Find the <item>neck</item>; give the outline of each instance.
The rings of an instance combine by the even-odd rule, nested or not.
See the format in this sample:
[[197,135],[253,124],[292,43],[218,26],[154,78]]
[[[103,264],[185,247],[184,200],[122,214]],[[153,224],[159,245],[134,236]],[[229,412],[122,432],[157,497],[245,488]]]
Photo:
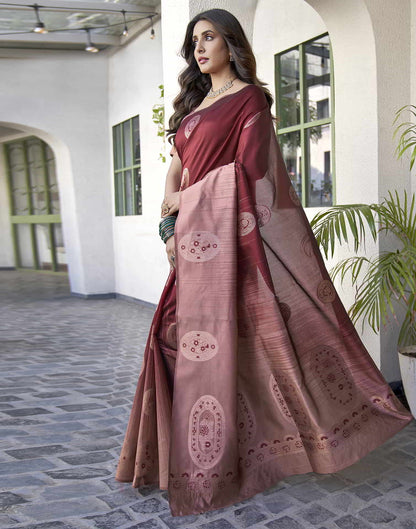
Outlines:
[[224,86],[227,81],[236,77],[234,73],[229,68],[227,72],[221,72],[213,74],[210,75],[211,79],[211,84],[213,92],[214,91],[219,89],[223,86]]

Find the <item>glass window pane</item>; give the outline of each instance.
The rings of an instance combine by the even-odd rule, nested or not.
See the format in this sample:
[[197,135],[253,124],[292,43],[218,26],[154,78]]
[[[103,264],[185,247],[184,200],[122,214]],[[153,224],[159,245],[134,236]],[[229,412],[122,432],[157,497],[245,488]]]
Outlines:
[[115,170],[122,168],[122,140],[121,131],[122,133],[121,125],[113,126],[113,139],[114,161],[114,166]]
[[37,250],[38,256],[39,268],[43,270],[52,270],[51,245],[50,235],[49,230],[49,224],[36,224],[34,225]]
[[116,205],[116,215],[124,215],[124,203],[123,178],[123,174],[122,172],[115,174],[115,180],[116,184],[115,189],[116,197],[115,195]]
[[134,156],[134,164],[136,164],[140,163],[140,144],[139,123],[139,116],[135,116],[132,121],[133,121],[133,134]]
[[46,164],[47,176],[49,185],[50,203],[50,214],[59,214],[60,210],[59,193],[56,172],[55,160],[53,152],[51,148],[46,143]]
[[60,223],[56,223],[52,225],[53,227],[54,239],[55,243],[57,263],[58,267],[58,271],[68,271],[67,262],[67,257],[63,239],[62,226]]
[[132,142],[131,135],[131,121],[129,120],[123,123],[124,154],[124,167],[131,167],[132,163],[132,153],[131,140]]
[[302,186],[301,163],[300,131],[296,131],[290,133],[282,134],[278,137],[284,161],[290,178],[300,200],[302,200]]
[[309,148],[310,159],[308,164],[309,168],[308,173],[308,195],[307,206],[332,206],[332,185],[331,162],[331,129],[329,124],[316,127],[312,127],[307,130],[306,138]]
[[34,268],[35,266],[33,255],[31,238],[30,229],[30,225],[26,224],[16,224],[17,242],[18,250],[20,258],[20,266],[23,268]]
[[279,127],[284,127],[299,124],[300,120],[300,95],[299,72],[299,54],[298,50],[290,50],[280,56],[280,85],[278,88],[280,97],[279,106],[280,120]]
[[44,214],[48,213],[47,209],[45,187],[45,170],[41,140],[34,138],[27,140],[27,156],[30,182],[30,186],[32,198],[32,213],[36,215]]
[[124,174],[125,182],[126,210],[125,214],[127,215],[131,215],[135,212],[133,210],[134,198],[134,194],[132,182],[132,174],[131,170],[127,170]]
[[330,118],[330,100],[331,96],[330,81],[330,45],[328,35],[305,45],[306,67],[307,105],[307,121],[313,121],[319,119]]
[[26,172],[24,152],[24,146],[23,142],[15,142],[12,144],[7,145],[8,158],[10,163],[9,167],[11,180],[11,187],[13,199],[12,212],[13,215],[29,215],[28,198],[28,193],[26,179]]

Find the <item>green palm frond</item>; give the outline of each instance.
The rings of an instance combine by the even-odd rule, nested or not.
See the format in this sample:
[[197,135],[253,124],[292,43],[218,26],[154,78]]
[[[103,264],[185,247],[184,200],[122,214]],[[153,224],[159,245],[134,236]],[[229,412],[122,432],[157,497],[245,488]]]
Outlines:
[[356,292],[356,299],[350,310],[352,320],[356,321],[361,317],[366,319],[376,333],[380,328],[380,318],[384,326],[387,322],[388,313],[395,315],[395,311],[392,303],[393,299],[404,302],[407,306],[409,300],[412,296],[412,292],[416,292],[416,278],[414,274],[416,267],[416,249],[407,249],[401,252],[384,252],[370,260],[368,268],[365,273],[361,283]]
[[[416,123],[413,121],[404,121],[394,128],[393,139],[400,133],[399,141],[395,150],[396,155],[399,159],[407,149],[412,148],[410,163],[410,169],[412,169],[416,159]],[[397,123],[403,112],[407,111],[416,118],[416,106],[412,105],[405,105],[397,110],[395,119],[393,121],[393,125]]]
[[[410,201],[405,191],[403,200],[396,191],[391,193],[379,204],[354,204],[335,206],[317,214],[310,222],[317,240],[328,258],[329,249],[333,256],[336,242],[348,242],[352,236],[355,253],[365,240],[368,229],[375,242],[379,233],[383,231],[394,234],[398,245],[397,250],[381,253],[375,257],[353,256],[341,261],[331,269],[330,276],[333,281],[338,275],[343,283],[349,275],[355,290],[355,300],[348,312],[354,324],[360,319],[366,320],[375,332],[379,332],[381,325],[385,325],[391,315],[400,325],[399,346],[416,344],[416,227],[415,194]],[[407,311],[404,321],[398,322],[395,310],[395,302],[404,305]]]
[[311,226],[318,243],[321,245],[327,259],[329,246],[333,257],[334,253],[335,243],[335,234],[339,243],[348,242],[348,238],[347,225],[353,237],[354,247],[355,253],[365,240],[365,227],[367,225],[374,240],[377,238],[377,230],[375,222],[375,217],[377,214],[377,205],[354,204],[333,206],[318,214],[312,219]]

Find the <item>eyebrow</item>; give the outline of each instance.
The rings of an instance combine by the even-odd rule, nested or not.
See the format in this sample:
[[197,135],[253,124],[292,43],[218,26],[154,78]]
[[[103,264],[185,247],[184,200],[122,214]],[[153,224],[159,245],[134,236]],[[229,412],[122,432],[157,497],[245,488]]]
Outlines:
[[[213,29],[209,29],[204,31],[203,31],[201,35],[203,36],[204,35],[210,32],[214,32],[214,30]],[[193,35],[192,38],[193,39],[197,36],[195,35]]]

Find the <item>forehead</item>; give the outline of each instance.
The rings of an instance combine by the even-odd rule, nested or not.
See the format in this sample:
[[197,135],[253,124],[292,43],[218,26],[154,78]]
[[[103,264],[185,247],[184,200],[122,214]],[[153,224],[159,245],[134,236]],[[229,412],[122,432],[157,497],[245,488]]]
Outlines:
[[193,36],[197,36],[202,33],[206,31],[210,30],[214,32],[216,30],[215,29],[212,23],[206,20],[199,20],[195,25],[193,31]]

